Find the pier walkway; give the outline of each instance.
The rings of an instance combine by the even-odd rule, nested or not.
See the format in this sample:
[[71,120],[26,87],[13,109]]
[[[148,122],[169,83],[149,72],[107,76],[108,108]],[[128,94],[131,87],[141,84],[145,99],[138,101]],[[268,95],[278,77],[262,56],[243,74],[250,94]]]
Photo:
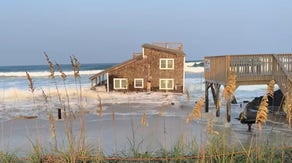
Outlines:
[[[231,72],[234,72],[236,76],[236,86],[238,87],[241,85],[249,85],[268,84],[270,80],[274,80],[281,90],[283,94],[290,93],[292,92],[292,54],[258,54],[256,55],[237,55],[215,56],[209,56],[204,58],[204,66],[205,88],[205,111],[208,112],[209,104],[209,97],[208,93],[210,88],[212,93],[217,112],[216,111],[216,116],[220,117],[220,107],[218,102],[219,98],[220,85],[226,86],[228,78]],[[231,114],[231,101],[226,101],[227,117],[227,121],[230,122]]]

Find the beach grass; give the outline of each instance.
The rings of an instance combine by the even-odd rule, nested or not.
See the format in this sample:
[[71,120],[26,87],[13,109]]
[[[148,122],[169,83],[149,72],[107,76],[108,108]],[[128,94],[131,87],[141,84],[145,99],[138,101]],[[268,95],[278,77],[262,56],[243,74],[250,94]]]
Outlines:
[[11,153],[4,151],[0,151],[0,162],[5,163],[13,163],[17,162],[18,159],[17,154],[13,153]]

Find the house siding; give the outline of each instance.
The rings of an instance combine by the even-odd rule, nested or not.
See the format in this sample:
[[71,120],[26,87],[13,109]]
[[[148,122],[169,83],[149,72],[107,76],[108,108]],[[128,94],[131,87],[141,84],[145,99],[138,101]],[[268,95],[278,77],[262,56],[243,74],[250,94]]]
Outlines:
[[[145,84],[147,81],[148,68],[147,61],[146,59],[140,59],[135,62],[128,65],[126,65],[119,69],[111,71],[109,74],[109,83],[112,83],[112,84],[109,85],[109,89],[112,90],[113,90],[113,80],[115,78],[127,78],[128,80],[128,91],[145,91],[146,89],[145,85],[144,84],[144,88],[134,88],[134,79],[137,78],[143,78]],[[125,91],[123,90],[116,90],[119,91]]]
[[[109,89],[113,91],[113,78],[128,78],[128,87],[127,91],[146,91],[146,85],[147,81],[151,81],[151,91],[164,91],[159,89],[159,79],[174,79],[174,86],[175,86],[174,90],[168,90],[175,92],[183,92],[184,72],[184,55],[179,55],[158,50],[152,49],[144,48],[144,57],[140,59],[133,63],[124,66],[116,70],[109,72]],[[160,58],[174,58],[174,69],[168,70],[160,70]],[[144,78],[144,88],[134,88],[134,78]],[[119,91],[126,91],[124,90],[116,90]]]
[[[147,57],[148,63],[151,63],[150,71],[152,90],[155,91],[159,91],[159,79],[163,79],[165,78],[170,79],[174,79],[174,85],[178,85],[177,89],[172,91],[177,92],[183,92],[183,84],[184,64],[184,55],[178,55],[161,51],[160,51],[153,49],[145,49],[145,52],[144,52]],[[160,67],[160,58],[173,58],[174,60],[174,69],[166,70],[161,70]]]

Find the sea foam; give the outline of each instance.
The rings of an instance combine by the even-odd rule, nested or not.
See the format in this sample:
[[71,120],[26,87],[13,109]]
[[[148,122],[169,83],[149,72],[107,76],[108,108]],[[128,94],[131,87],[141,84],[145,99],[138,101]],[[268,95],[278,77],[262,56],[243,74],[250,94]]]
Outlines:
[[[26,72],[24,71],[19,71],[21,72],[17,71],[19,72],[0,72],[0,77],[26,77]],[[31,77],[47,77],[51,74],[50,73],[49,71],[39,71],[35,72],[28,72],[29,73]],[[90,75],[98,73],[102,71],[103,70],[86,70],[84,71],[79,71],[80,75]],[[71,76],[75,75],[74,74],[74,72],[72,71],[64,71],[65,74]],[[58,72],[55,72],[56,77],[57,76],[58,76],[62,75]]]

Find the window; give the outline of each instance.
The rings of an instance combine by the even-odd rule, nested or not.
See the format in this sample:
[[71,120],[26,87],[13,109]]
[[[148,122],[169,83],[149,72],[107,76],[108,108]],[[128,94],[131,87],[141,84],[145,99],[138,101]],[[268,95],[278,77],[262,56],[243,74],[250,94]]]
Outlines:
[[126,78],[114,78],[114,89],[127,89],[127,83],[128,83]]
[[162,58],[160,60],[160,69],[174,69],[174,59],[170,59]]
[[159,85],[159,89],[162,90],[173,90],[174,88],[174,79],[160,79]]
[[142,78],[137,78],[135,79],[134,80],[134,88],[143,88],[144,86],[144,79]]

